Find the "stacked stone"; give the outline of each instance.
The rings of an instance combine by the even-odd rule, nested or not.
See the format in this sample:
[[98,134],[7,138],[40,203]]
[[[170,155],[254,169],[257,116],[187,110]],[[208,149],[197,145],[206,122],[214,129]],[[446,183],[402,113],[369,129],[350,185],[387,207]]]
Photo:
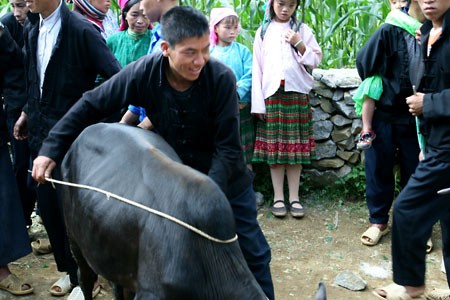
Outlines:
[[317,160],[313,162],[310,166],[305,166],[305,173],[309,173],[312,183],[322,186],[332,184],[338,179],[344,177],[350,173],[353,167],[361,162],[361,151],[356,149],[356,142],[358,135],[362,129],[362,122],[360,116],[356,115],[352,98],[353,95],[361,81],[356,69],[332,69],[328,70],[317,69],[313,70],[314,86],[310,94],[310,100],[313,112],[313,127],[317,150]]

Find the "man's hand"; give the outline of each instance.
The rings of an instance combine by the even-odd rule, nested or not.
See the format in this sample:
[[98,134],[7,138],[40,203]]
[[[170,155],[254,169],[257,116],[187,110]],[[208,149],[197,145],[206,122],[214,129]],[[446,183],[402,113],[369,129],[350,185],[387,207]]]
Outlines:
[[51,159],[51,158],[43,156],[38,156],[33,162],[32,176],[36,181],[40,183],[44,183],[46,182],[46,178],[51,178],[51,174],[53,170],[56,166],[56,162]]
[[20,140],[25,140],[28,136],[28,118],[26,113],[22,112],[20,116],[16,122],[13,129],[13,134],[15,139]]
[[418,116],[422,114],[423,110],[423,98],[425,94],[421,93],[417,93],[413,95],[406,98],[406,102],[409,107],[409,112],[414,116]]

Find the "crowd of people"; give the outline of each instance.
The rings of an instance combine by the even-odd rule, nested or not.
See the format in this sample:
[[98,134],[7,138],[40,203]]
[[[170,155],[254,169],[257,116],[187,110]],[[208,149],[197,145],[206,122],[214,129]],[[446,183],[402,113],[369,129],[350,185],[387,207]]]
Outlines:
[[[321,63],[322,51],[310,27],[296,18],[301,0],[268,0],[263,24],[256,31],[252,50],[235,41],[241,27],[238,13],[227,7],[213,8],[208,18],[193,8],[178,6],[177,0],[120,0],[120,25],[110,9],[110,0],[74,0],[71,10],[66,2],[59,0],[10,0],[13,12],[0,18],[0,79],[3,102],[0,120],[0,202],[2,206],[0,228],[8,226],[7,235],[0,235],[0,242],[12,249],[0,250],[0,288],[14,295],[33,293],[31,283],[11,273],[7,265],[31,252],[27,229],[35,203],[47,233],[58,271],[66,273],[48,289],[52,296],[68,295],[70,300],[84,299],[79,287],[76,262],[72,256],[63,218],[60,195],[50,184],[44,184],[47,178],[61,179],[59,165],[72,142],[85,127],[100,121],[119,122],[157,132],[172,146],[185,164],[210,176],[228,197],[234,214],[239,244],[249,267],[268,299],[275,299],[270,266],[271,255],[270,248],[256,220],[256,199],[253,187],[252,163],[263,163],[269,166],[273,190],[271,213],[283,219],[289,212],[294,218],[302,218],[306,212],[300,201],[299,190],[302,166],[317,158],[309,94],[313,86],[312,70]],[[425,255],[430,245],[431,227],[440,220],[442,228],[444,265],[450,268],[448,223],[450,204],[448,195],[437,195],[436,191],[449,186],[445,174],[450,170],[450,111],[445,104],[450,87],[446,61],[450,51],[446,50],[450,32],[450,3],[446,0],[390,0],[391,10],[384,23],[361,49],[357,58],[357,69],[363,81],[354,97],[356,110],[362,114],[363,126],[357,146],[365,152],[366,198],[371,226],[360,236],[363,245],[374,246],[389,232],[389,212],[394,201],[395,178],[393,174],[394,164],[400,165],[402,191],[394,203],[392,227],[392,248],[394,284],[373,291],[381,299],[421,299],[425,293]],[[428,299],[438,299],[448,291],[427,294]],[[284,190],[285,176],[288,184],[288,197],[286,202]],[[101,290],[98,283],[92,292],[94,296]]]

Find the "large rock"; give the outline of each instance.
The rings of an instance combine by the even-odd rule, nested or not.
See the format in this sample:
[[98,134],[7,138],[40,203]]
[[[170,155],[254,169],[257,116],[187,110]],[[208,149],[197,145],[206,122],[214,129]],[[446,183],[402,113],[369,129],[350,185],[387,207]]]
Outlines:
[[349,89],[347,88],[354,88],[358,87],[361,82],[359,75],[356,69],[330,69],[326,70],[318,69],[313,70],[313,77],[317,80],[319,80],[325,84],[329,87],[333,89],[337,87]]
[[354,137],[352,136],[347,139],[343,140],[342,140],[336,143],[338,147],[342,150],[353,150],[351,149],[355,148],[355,144]]
[[327,142],[321,143],[316,143],[316,157],[319,161],[320,160],[324,158],[328,158],[335,157],[337,148],[336,144],[330,140],[325,141]]
[[347,139],[351,137],[352,137],[351,131],[351,127],[349,126],[345,127],[343,127],[341,128],[335,127],[331,135],[333,141],[335,142],[339,142]]
[[312,111],[312,118],[313,122],[318,121],[322,121],[328,119],[330,116],[331,115],[323,111],[321,107],[314,107]]
[[318,95],[331,99],[333,96],[333,91],[325,84],[319,81],[314,81],[313,88],[312,88]]
[[332,122],[328,120],[322,120],[324,121],[319,121],[313,122],[313,127],[314,137],[316,141],[327,139],[330,137],[333,126]]
[[342,159],[338,158],[334,158],[330,159],[322,159],[318,161],[313,161],[312,164],[314,166],[318,169],[320,170],[333,169],[337,169],[343,166],[345,162]]
[[326,99],[322,99],[320,106],[322,109],[324,111],[330,114],[334,113],[336,110],[336,109],[331,102],[331,100]]
[[352,120],[344,117],[342,115],[338,115],[338,114],[330,118],[331,121],[337,126],[344,126],[352,123]]
[[353,119],[358,118],[354,109],[355,108],[351,106],[344,103],[344,101],[339,101],[341,102],[334,102],[334,105],[336,109],[346,117],[350,119]]

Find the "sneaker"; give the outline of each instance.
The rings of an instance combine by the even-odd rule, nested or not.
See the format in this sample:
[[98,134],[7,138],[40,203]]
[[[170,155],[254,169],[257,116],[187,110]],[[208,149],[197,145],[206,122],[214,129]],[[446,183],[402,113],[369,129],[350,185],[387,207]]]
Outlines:
[[360,150],[365,150],[370,148],[373,140],[376,138],[376,134],[372,131],[370,131],[366,132],[362,131],[359,136],[359,138],[357,144],[357,149]]

